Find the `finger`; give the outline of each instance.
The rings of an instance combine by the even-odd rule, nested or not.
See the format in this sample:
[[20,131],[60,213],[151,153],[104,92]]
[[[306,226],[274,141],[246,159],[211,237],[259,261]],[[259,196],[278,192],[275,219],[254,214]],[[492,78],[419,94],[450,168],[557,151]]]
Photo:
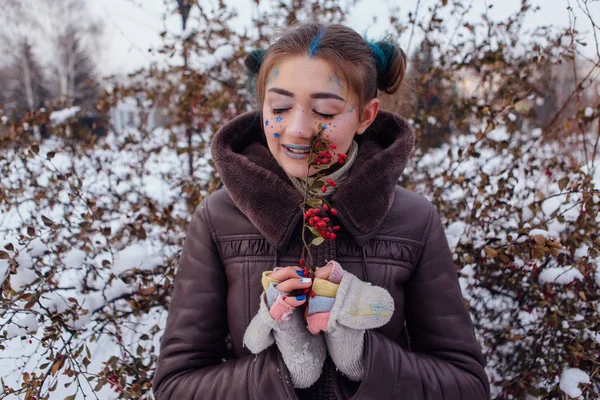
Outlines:
[[303,276],[303,268],[296,266],[287,266],[273,272],[268,276],[271,278],[280,281],[284,281],[291,278],[298,278]]
[[289,296],[284,299],[284,302],[293,307],[298,307],[305,303],[306,302],[306,298],[305,294],[300,296]]
[[315,273],[315,277],[322,279],[328,279],[333,268],[333,264],[329,263],[327,265],[318,269]]
[[281,282],[281,283],[277,284],[276,289],[281,292],[288,293],[294,290],[305,289],[309,288],[312,284],[311,278],[291,278]]

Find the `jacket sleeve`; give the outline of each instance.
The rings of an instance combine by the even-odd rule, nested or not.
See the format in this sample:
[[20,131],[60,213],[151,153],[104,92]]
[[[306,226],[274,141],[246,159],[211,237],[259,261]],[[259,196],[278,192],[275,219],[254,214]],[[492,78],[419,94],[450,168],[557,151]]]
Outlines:
[[456,270],[439,215],[431,205],[431,213],[425,235],[425,244],[417,266],[405,287],[406,326],[410,337],[411,351],[407,350],[383,335],[372,330],[367,331],[364,351],[365,363],[365,376],[354,398],[369,398],[370,393],[392,393],[389,398],[441,400],[482,400],[490,398],[488,379],[484,369],[484,361],[474,334],[473,325],[462,298]]
[[249,355],[226,361],[227,354],[225,338],[228,332],[226,302],[228,288],[225,273],[219,255],[207,210],[209,197],[196,208],[185,241],[179,263],[165,332],[161,342],[161,348],[153,381],[153,390],[157,400],[276,398],[293,398],[293,388],[283,382],[290,380],[280,356],[274,345],[257,355]]

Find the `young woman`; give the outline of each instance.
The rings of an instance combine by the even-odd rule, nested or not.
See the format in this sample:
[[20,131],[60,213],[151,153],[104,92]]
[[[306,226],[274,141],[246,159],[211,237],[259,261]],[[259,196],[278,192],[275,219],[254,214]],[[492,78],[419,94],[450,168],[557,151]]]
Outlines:
[[[396,185],[414,146],[414,133],[406,121],[397,115],[379,110],[378,91],[395,92],[403,81],[406,55],[392,42],[369,43],[354,31],[340,25],[305,24],[289,31],[263,54],[255,52],[246,62],[254,75],[259,111],[243,114],[226,124],[213,138],[212,155],[225,187],[209,195],[195,210],[184,246],[154,381],[156,399],[445,399],[489,399],[489,385],[470,317],[463,303],[456,272],[438,213],[425,198]],[[325,174],[338,185],[328,187],[323,196],[337,211],[331,222],[342,227],[312,251],[313,263],[319,267],[313,279],[307,279],[299,263],[303,248],[302,228],[305,215],[299,206],[304,198],[310,141],[319,133],[334,143],[337,154]],[[293,294],[306,289],[312,291],[311,296]]]

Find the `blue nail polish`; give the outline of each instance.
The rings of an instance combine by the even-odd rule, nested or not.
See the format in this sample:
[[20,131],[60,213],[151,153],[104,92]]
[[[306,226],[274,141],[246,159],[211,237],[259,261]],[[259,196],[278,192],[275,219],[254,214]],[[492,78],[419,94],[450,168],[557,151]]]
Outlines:
[[296,296],[296,300],[298,301],[302,301],[306,299],[306,295],[298,295],[300,296]]
[[297,275],[301,276],[299,277],[304,277],[304,271],[300,270],[296,270]]

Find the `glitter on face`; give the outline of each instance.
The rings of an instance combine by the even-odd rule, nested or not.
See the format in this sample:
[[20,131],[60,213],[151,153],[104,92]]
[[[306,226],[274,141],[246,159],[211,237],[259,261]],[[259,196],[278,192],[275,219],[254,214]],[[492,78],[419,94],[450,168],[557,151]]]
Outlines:
[[280,116],[279,115],[276,119],[276,122],[279,123],[282,121],[282,117]]
[[272,83],[276,80],[279,75],[279,68],[274,68],[267,79],[266,84]]
[[343,90],[343,85],[340,78],[336,76],[329,76],[329,83],[331,83],[335,84],[338,88],[339,90]]
[[276,138],[279,138],[280,137],[279,133],[275,133],[272,135]]

